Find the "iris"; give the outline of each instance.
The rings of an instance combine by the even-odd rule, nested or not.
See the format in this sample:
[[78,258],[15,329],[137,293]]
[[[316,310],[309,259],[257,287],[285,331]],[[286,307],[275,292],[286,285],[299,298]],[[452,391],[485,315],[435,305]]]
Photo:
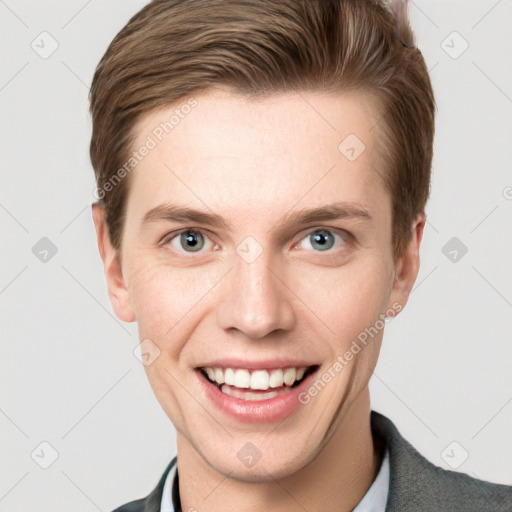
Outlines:
[[201,250],[204,246],[205,241],[204,240],[204,236],[200,233],[196,231],[189,230],[184,232],[180,236],[180,241],[182,246],[185,250],[192,249],[188,252],[196,252]]
[[333,247],[335,242],[334,237],[330,232],[325,230],[317,231],[310,234],[310,241],[313,248],[317,248],[322,251],[327,250]]

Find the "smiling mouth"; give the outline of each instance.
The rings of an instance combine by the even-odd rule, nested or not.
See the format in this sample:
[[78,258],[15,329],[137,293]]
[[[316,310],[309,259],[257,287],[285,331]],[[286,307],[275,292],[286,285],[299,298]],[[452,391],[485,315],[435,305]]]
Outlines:
[[257,369],[206,367],[199,368],[204,378],[219,389],[224,394],[249,401],[264,400],[269,400],[287,392],[296,387],[310,375],[318,369],[318,365],[310,366],[276,368],[272,369]]

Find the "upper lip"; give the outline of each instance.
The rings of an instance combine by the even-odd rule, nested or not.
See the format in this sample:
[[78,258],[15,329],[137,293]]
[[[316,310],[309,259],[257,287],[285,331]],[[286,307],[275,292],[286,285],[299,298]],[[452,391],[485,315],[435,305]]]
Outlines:
[[237,358],[227,358],[222,359],[216,359],[197,366],[197,368],[216,367],[224,368],[257,369],[270,369],[289,368],[293,367],[298,368],[314,366],[318,365],[318,363],[313,363],[309,361],[302,360],[282,359],[269,359],[254,361],[245,360]]

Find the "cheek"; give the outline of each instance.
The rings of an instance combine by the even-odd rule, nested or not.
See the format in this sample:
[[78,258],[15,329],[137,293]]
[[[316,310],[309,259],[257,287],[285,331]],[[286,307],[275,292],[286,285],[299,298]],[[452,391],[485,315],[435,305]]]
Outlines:
[[[215,273],[205,268],[176,268],[160,262],[144,264],[144,258],[140,257],[137,262],[130,266],[129,292],[131,305],[136,314],[140,335],[152,339],[158,344],[166,344],[176,339],[176,335],[186,339],[188,329],[187,324],[194,316],[194,311],[207,296],[222,276],[220,272]],[[174,328],[179,325],[179,329]]]
[[368,328],[375,325],[378,320],[381,326],[381,315],[385,313],[391,289],[390,284],[386,278],[388,274],[382,263],[378,261],[361,260],[336,269],[328,269],[316,272],[314,278],[307,283],[302,283],[303,292],[299,295],[309,309],[313,311],[324,324],[335,341],[337,351],[342,350]]

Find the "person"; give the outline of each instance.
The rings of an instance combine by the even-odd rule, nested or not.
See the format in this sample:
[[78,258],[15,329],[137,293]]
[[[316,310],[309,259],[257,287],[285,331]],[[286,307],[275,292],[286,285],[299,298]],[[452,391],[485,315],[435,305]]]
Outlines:
[[149,496],[125,504],[116,511],[320,511],[324,512],[407,511],[512,511],[512,488],[436,467],[403,438],[390,419],[370,408],[369,381],[378,358],[386,322],[403,310],[417,276],[433,154],[436,103],[425,62],[403,18],[404,4],[371,0],[154,0],[137,13],[113,40],[96,69],[89,97],[93,125],[90,152],[97,183],[97,198],[92,211],[111,304],[119,320],[138,323],[142,362],[155,396],[177,430],[177,453]]

